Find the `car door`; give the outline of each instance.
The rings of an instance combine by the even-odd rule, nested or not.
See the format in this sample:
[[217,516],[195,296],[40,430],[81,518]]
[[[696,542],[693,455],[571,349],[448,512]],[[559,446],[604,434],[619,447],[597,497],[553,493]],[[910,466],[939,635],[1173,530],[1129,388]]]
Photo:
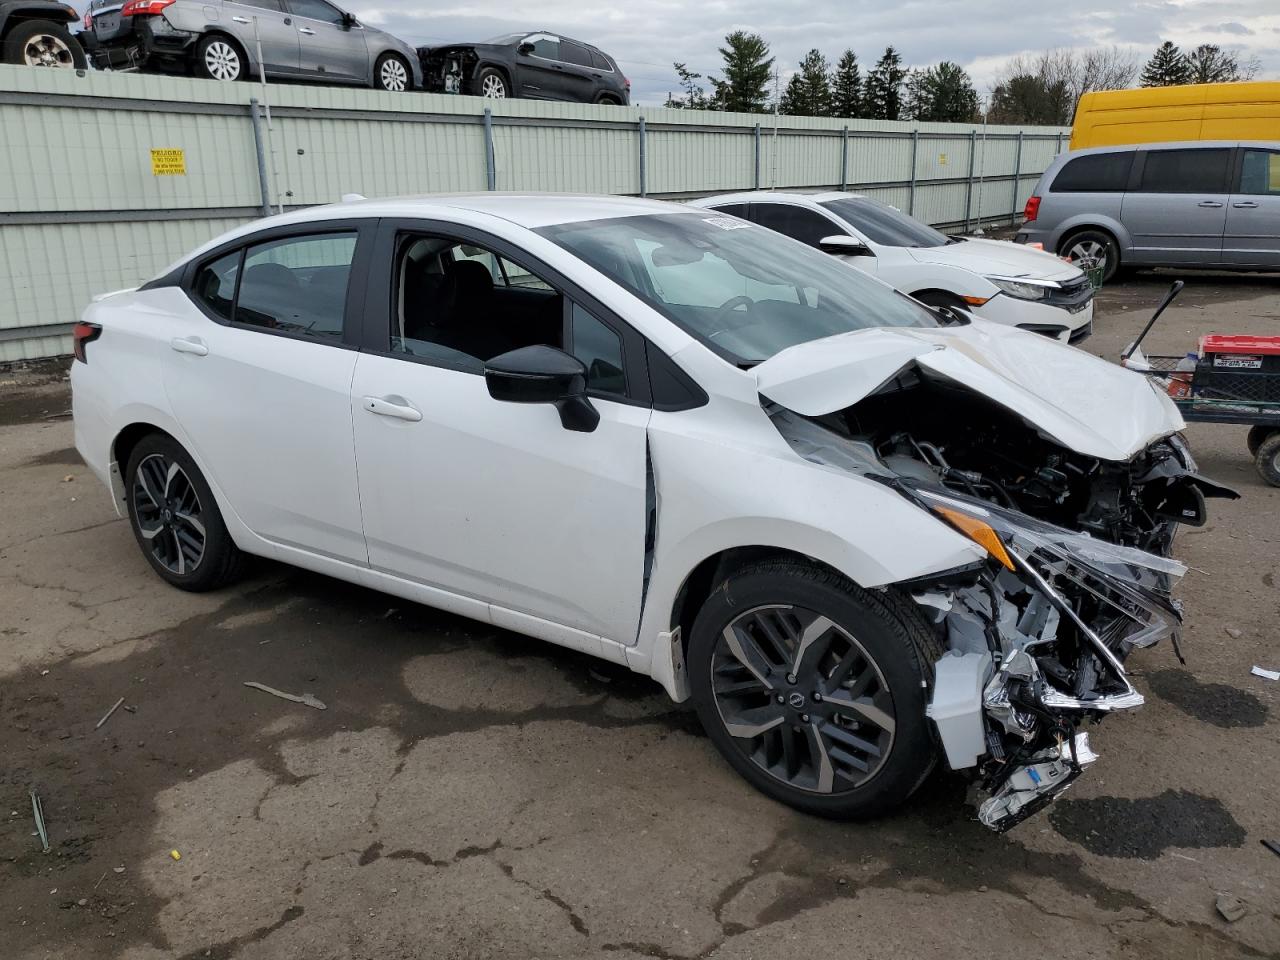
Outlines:
[[[836,235],[854,235],[855,231],[819,212],[799,205],[774,202],[752,202],[746,216],[754,222],[817,248],[823,238]],[[879,269],[877,258],[873,255],[859,256],[839,255],[842,262],[875,276]],[[858,236],[864,243],[866,238]]]
[[566,38],[561,38],[560,45],[562,95],[565,100],[588,103],[593,102],[600,86],[602,74],[591,65],[591,53],[587,47]]
[[273,73],[284,75],[296,74],[299,69],[299,38],[290,13],[285,9],[283,0],[223,0],[221,15],[227,19],[231,28],[253,59],[257,59],[258,44],[269,76]]
[[[371,568],[471,602],[471,616],[486,607],[494,624],[589,648],[593,637],[633,644],[640,619],[650,498],[647,467],[648,385],[633,334],[561,277],[490,237],[451,225],[384,221],[369,290],[365,347],[356,365],[350,400],[364,520]],[[567,430],[554,406],[497,401],[487,391],[481,355],[540,342],[567,346],[587,364],[589,393],[601,419],[591,433]]]
[[517,44],[514,60],[517,88],[521,97],[558,100],[567,98],[567,85],[560,59],[560,37],[550,34],[541,33],[530,35]]
[[328,78],[344,82],[367,83],[371,81],[371,69],[364,31],[349,15],[324,0],[286,0],[293,15],[298,35],[301,72],[313,78]]
[[1190,147],[1186,148],[1142,150],[1136,164],[1136,185],[1131,184],[1122,201],[1122,221],[1131,238],[1131,254],[1127,259],[1132,264],[1205,265],[1221,262],[1228,199],[1228,176],[1232,155],[1231,147]]
[[1280,149],[1242,146],[1238,151],[1235,186],[1227,209],[1222,258],[1229,264],[1280,270]]
[[374,239],[370,222],[343,221],[266,231],[252,239],[193,262],[183,283],[192,308],[166,321],[170,348],[164,360],[164,387],[175,416],[202,465],[249,530],[273,544],[362,565],[367,563],[356,478],[349,395],[358,352],[352,324],[363,296],[361,260]]

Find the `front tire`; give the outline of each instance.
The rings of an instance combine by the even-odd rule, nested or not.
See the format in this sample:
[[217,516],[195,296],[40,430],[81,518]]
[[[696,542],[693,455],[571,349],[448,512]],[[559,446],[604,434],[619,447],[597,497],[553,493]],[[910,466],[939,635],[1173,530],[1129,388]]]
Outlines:
[[173,586],[196,593],[212,590],[231,582],[238,574],[244,557],[232,540],[207,482],[188,453],[174,439],[157,432],[141,439],[130,455],[125,477],[130,524],[139,547],[156,573]]
[[1087,269],[1099,266],[1103,268],[1102,283],[1110,282],[1116,275],[1120,267],[1120,256],[1117,242],[1108,234],[1099,230],[1083,230],[1069,236],[1060,246],[1059,253],[1081,269]]
[[505,75],[500,71],[491,67],[487,67],[481,70],[476,80],[476,87],[482,97],[494,99],[506,99],[512,95]]
[[249,74],[247,57],[239,45],[228,37],[220,34],[211,34],[203,37],[196,43],[194,55],[194,72],[198,77],[223,81],[235,81],[248,79]]
[[15,65],[76,69],[85,69],[87,65],[86,56],[81,45],[62,24],[44,20],[34,20],[17,24],[10,32],[3,42],[3,62]]
[[374,71],[374,88],[388,92],[404,92],[411,89],[412,80],[408,63],[399,55],[392,53],[385,53],[376,60]]
[[894,595],[866,592],[842,576],[806,562],[788,559],[762,562],[727,576],[698,612],[691,635],[687,660],[696,708],[709,737],[734,769],[761,792],[799,810],[829,818],[858,818],[878,815],[900,805],[921,783],[935,764],[938,752],[925,713],[933,663],[942,652],[936,637],[912,605]]

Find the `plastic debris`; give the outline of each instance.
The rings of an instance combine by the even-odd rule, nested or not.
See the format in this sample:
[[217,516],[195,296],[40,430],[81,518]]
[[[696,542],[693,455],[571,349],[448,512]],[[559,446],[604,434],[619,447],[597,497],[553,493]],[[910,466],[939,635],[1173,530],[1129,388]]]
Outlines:
[[309,693],[298,695],[287,693],[255,681],[245,681],[244,685],[292,702],[303,704],[316,709],[323,710],[328,709],[324,703]]
[[1232,923],[1244,917],[1247,912],[1246,906],[1240,898],[1229,894],[1218,895],[1215,906],[1217,911],[1227,922]]
[[95,730],[101,728],[112,715],[124,702],[124,697],[120,697],[95,725]]
[[50,852],[50,848],[46,826],[42,810],[42,805],[40,799],[35,791],[30,791],[30,796],[32,804],[33,814],[38,834],[42,844],[42,852],[46,854]]
[[1275,854],[1280,855],[1280,841],[1274,840],[1264,839],[1260,842]]
[[126,869],[124,866],[118,866],[112,868],[113,872],[117,874],[121,874],[125,873]]
[[1280,680],[1280,671],[1268,670],[1254,664],[1251,670],[1251,674],[1266,679],[1274,681]]
[[180,861],[182,857],[180,853],[177,849],[170,849],[169,856],[175,861]]
[[1232,627],[1225,627],[1224,629],[1228,636],[1234,639],[1240,639],[1243,634],[1240,629]]

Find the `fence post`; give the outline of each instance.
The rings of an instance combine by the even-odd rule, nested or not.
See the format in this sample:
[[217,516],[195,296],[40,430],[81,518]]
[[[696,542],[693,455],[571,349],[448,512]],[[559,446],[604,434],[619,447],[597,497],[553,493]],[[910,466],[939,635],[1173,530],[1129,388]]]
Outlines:
[[754,127],[754,184],[753,189],[760,190],[761,178],[761,125],[757,122]]
[[971,140],[969,156],[968,176],[966,187],[965,219],[964,224],[964,233],[969,233],[972,213],[972,200],[976,153],[977,137],[977,131],[975,127],[971,132]]
[[1023,130],[1018,131],[1016,146],[1014,172],[1011,223],[1016,224],[1018,213],[1018,201],[1020,192],[1021,168],[1024,135]]
[[1056,136],[1056,154],[1061,154],[1062,150],[1062,133],[1063,132],[1059,131]]
[[848,125],[843,126],[842,141],[841,163],[840,182],[840,192],[847,191],[848,177],[849,131]]
[[490,108],[485,108],[483,116],[487,190],[492,191],[496,190],[496,167],[494,145],[492,113]]
[[911,167],[910,178],[908,210],[908,215],[914,215],[917,183],[917,164],[919,140],[919,129],[915,128],[912,133]]
[[639,194],[642,198],[647,196],[647,181],[646,128],[646,121],[642,115],[638,118],[639,182]]
[[260,188],[261,208],[263,216],[271,216],[271,204],[263,135],[261,127],[261,118],[259,112],[259,101],[255,98],[251,98],[249,102],[253,131]]

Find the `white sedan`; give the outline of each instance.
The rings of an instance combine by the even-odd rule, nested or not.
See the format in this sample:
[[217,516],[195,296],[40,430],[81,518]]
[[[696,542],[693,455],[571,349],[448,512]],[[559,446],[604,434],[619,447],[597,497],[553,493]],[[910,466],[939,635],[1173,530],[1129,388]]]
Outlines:
[[693,205],[727,213],[755,222],[827,252],[932,306],[966,310],[984,319],[1024,329],[1077,344],[1092,333],[1093,287],[1078,267],[1043,251],[1010,242],[944,234],[889,205],[858,194],[839,192],[808,194],[773,192],[753,192],[716,196],[692,201]]
[[99,297],[76,327],[72,376],[77,449],[108,487],[154,572],[177,588],[208,591],[231,580],[244,553],[270,557],[608,659],[655,678],[676,701],[692,698],[715,746],[744,778],[773,797],[818,815],[863,816],[894,808],[910,795],[940,756],[989,789],[982,820],[1002,830],[1045,804],[1092,759],[1078,724],[1142,702],[1121,665],[1128,651],[1176,632],[1179,616],[1168,591],[1183,568],[1167,556],[1176,523],[1203,523],[1204,495],[1224,492],[1196,474],[1174,405],[1138,375],[1039,336],[978,320],[945,326],[920,304],[804,245],[731,217],[652,200],[491,194],[345,203],[256,221],[209,242],[139,289]]

